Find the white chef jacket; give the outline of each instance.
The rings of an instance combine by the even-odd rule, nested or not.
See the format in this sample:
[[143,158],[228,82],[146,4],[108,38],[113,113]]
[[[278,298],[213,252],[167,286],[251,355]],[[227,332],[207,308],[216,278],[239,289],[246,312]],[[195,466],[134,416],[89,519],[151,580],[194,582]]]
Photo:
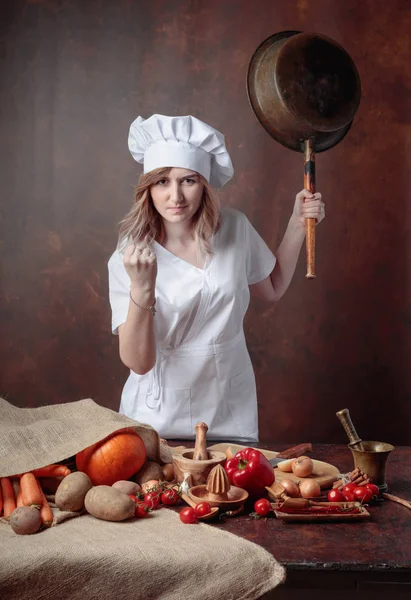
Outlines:
[[[245,442],[258,442],[258,422],[255,378],[243,331],[243,320],[250,301],[249,285],[264,280],[274,268],[276,258],[242,212],[225,207],[221,211],[221,226],[212,239],[213,254],[208,256],[203,270],[198,268],[173,254],[155,241],[152,246],[157,258],[158,268],[155,293],[157,298],[154,322],[157,345],[157,355],[155,367],[143,376],[131,371],[122,393],[120,412],[142,423],[148,423],[165,439],[194,439],[196,422],[202,421],[208,424],[208,439]],[[130,280],[124,266],[122,253],[116,250],[109,260],[109,292],[112,311],[112,331],[117,334],[118,327],[126,321],[129,307]]]

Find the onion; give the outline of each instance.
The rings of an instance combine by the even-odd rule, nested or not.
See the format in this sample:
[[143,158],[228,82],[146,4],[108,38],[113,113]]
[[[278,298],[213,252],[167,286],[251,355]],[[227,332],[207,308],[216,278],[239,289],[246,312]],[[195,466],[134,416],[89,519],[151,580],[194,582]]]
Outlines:
[[296,498],[300,496],[300,492],[299,487],[296,482],[290,479],[286,478],[285,478],[281,480],[281,484],[285,490],[288,497]]
[[227,460],[228,459],[230,459],[234,457],[235,455],[235,451],[233,451],[231,447],[228,447],[225,452]]
[[153,491],[157,491],[159,480],[150,480],[146,482],[144,482],[141,486],[141,490],[143,493],[147,493]]
[[312,474],[313,470],[313,464],[312,459],[306,456],[302,456],[293,460],[292,467],[292,472],[298,477],[304,478]]
[[312,498],[317,497],[321,495],[321,489],[319,484],[316,480],[312,479],[308,479],[299,483],[299,487],[302,498]]
[[173,480],[174,478],[174,467],[172,463],[167,463],[162,466],[163,476],[165,480],[169,482]]
[[289,459],[287,460],[281,461],[281,462],[277,464],[278,469],[283,472],[292,472],[292,465],[295,459]]

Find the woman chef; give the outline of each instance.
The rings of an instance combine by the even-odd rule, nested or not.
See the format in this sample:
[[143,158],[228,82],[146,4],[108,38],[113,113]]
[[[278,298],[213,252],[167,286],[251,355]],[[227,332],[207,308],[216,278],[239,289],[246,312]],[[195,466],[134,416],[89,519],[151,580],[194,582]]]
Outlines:
[[213,188],[222,186],[233,177],[233,167],[221,133],[193,116],[170,117],[156,114],[145,120],[139,116],[130,126],[129,149],[134,159],[145,167],[136,190],[134,205],[121,224],[118,248],[109,260],[109,280],[113,332],[118,333],[120,358],[131,371],[122,394],[120,412],[138,421],[152,425],[162,438],[193,439],[198,421],[207,422],[209,439],[248,442],[258,442],[258,426],[255,378],[243,331],[243,320],[252,294],[270,302],[280,299],[290,284],[305,235],[305,218],[311,217],[321,221],[324,217],[324,206],[320,195],[304,190],[297,194],[294,209],[275,257],[244,215],[233,208],[220,208]]

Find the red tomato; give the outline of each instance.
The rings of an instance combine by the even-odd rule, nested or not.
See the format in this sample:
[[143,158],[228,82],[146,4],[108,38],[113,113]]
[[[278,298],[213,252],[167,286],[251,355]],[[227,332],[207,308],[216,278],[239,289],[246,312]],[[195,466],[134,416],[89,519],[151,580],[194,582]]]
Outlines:
[[197,516],[199,517],[207,515],[211,512],[211,505],[207,502],[204,501],[197,504],[194,509]]
[[268,499],[264,498],[260,498],[262,499],[257,500],[254,505],[254,511],[260,516],[265,516],[272,510],[271,505]]
[[135,516],[142,518],[144,518],[148,516],[151,509],[150,508],[145,502],[141,502],[135,495],[129,495],[130,498],[134,501],[136,506],[135,509]]
[[353,492],[352,491],[348,491],[344,492],[342,490],[342,495],[345,501],[350,502],[354,502],[356,499]]
[[347,492],[353,492],[357,486],[355,483],[349,483],[344,486],[343,485],[342,491],[341,489],[343,495]]
[[377,485],[371,483],[367,483],[364,487],[365,487],[371,491],[373,496],[374,498],[374,496],[378,497],[380,493],[380,491]]
[[354,490],[353,494],[356,500],[362,502],[369,502],[372,498],[372,491],[371,491],[364,486],[359,486]]
[[327,497],[329,502],[343,502],[345,499],[343,495],[340,490],[336,489],[331,489],[328,493]]
[[196,513],[194,509],[190,507],[186,507],[181,510],[179,514],[180,518],[181,521],[186,524],[192,524],[197,523],[197,517]]
[[144,518],[148,517],[151,510],[149,506],[146,503],[142,502],[138,502],[140,503],[136,503],[136,506],[135,515],[140,518]]
[[171,488],[166,490],[161,494],[161,503],[165,505],[176,505],[179,500],[179,495],[178,493],[175,489]]
[[150,493],[146,493],[143,497],[143,501],[153,510],[156,510],[158,507],[160,503],[160,494],[156,492],[148,492]]

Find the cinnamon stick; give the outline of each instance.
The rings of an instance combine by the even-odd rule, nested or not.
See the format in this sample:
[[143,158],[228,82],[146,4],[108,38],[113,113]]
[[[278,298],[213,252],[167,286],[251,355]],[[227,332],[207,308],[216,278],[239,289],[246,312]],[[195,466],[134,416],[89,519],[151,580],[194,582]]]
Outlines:
[[382,495],[385,499],[393,501],[402,505],[410,509],[411,509],[411,502],[408,501],[391,494],[386,493],[382,493]]

